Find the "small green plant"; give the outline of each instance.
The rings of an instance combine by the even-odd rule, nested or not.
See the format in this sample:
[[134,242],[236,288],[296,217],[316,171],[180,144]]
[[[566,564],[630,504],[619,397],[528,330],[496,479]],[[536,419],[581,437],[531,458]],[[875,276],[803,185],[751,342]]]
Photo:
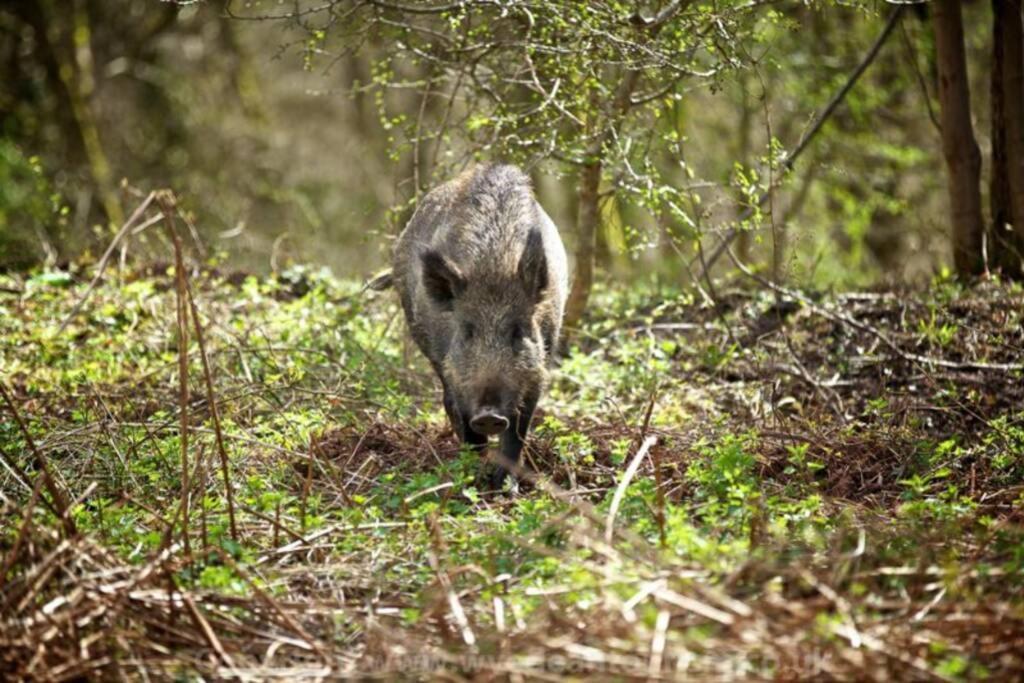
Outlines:
[[957,327],[951,323],[945,322],[940,324],[937,320],[936,310],[933,306],[927,320],[919,320],[917,326],[918,332],[932,345],[941,348],[946,348],[956,339]]
[[749,434],[743,435],[726,434],[716,444],[705,444],[698,447],[698,456],[687,467],[686,476],[695,486],[695,497],[700,503],[700,517],[706,524],[723,532],[742,534],[748,532],[748,522],[757,512],[761,496],[759,483],[754,473],[755,458],[750,451],[753,444],[753,436]]
[[709,344],[704,347],[704,351],[701,360],[704,367],[711,372],[716,372],[720,370],[730,363],[736,357],[739,347],[736,343],[723,346],[716,344]]
[[806,471],[813,474],[825,468],[825,464],[817,460],[809,458],[808,454],[810,447],[810,443],[800,443],[793,445],[787,445],[786,448],[788,466],[784,469],[784,473],[788,475],[794,475]]
[[983,438],[983,443],[991,454],[991,465],[1005,477],[1015,480],[1024,470],[1024,414],[1018,414],[1014,419],[1007,415],[999,416],[988,423],[989,430]]

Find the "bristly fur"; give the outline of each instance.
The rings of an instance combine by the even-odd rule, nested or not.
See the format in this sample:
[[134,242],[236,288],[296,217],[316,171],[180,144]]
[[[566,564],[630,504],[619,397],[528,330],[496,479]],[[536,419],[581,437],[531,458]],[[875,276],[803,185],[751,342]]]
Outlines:
[[568,286],[566,255],[556,228],[534,197],[529,179],[519,168],[507,165],[480,165],[426,194],[397,243],[393,260],[392,281],[398,290],[412,337],[439,375],[445,392],[445,406],[454,428],[466,441],[479,445],[479,438],[468,428],[471,417],[484,409],[501,414],[512,425],[502,437],[502,452],[511,460],[518,458],[529,420],[546,382],[546,369],[555,353]]

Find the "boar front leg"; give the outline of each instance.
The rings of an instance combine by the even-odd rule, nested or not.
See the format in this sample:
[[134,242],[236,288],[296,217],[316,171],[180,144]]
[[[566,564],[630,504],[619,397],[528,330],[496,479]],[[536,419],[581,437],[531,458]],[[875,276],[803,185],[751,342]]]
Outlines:
[[[514,426],[503,433],[500,440],[500,449],[504,464],[496,467],[491,476],[490,482],[495,489],[500,489],[509,473],[509,468],[519,465],[521,454],[539,398],[539,396],[526,399],[517,414]],[[507,469],[504,465],[508,465]]]
[[461,424],[462,442],[471,446],[474,451],[480,454],[485,452],[488,442],[488,437],[477,433],[470,426],[468,419],[463,419]]
[[458,439],[464,439],[463,433],[464,427],[460,416],[455,406],[451,393],[446,384],[443,384],[443,405],[450,424]]
[[451,425],[457,436],[462,443],[470,445],[475,452],[482,453],[487,446],[487,437],[477,433],[470,428],[468,419],[460,414],[448,386],[443,384],[443,404]]

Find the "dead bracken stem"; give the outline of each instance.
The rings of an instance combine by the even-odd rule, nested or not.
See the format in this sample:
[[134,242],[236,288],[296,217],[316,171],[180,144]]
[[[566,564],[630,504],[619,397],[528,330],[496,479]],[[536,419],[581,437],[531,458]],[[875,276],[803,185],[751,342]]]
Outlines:
[[[210,546],[209,541],[207,511],[207,506],[202,502],[204,497],[200,494],[200,534],[202,545],[204,552],[208,551]],[[204,466],[205,462],[204,454],[201,448],[196,463],[196,479],[199,483],[198,490],[203,493],[206,489],[208,481],[208,468]]]
[[[659,533],[659,543],[662,548],[667,547],[667,540],[665,528],[665,499],[661,472],[660,468],[661,464],[657,449],[651,446],[650,453],[655,480],[655,491],[657,508],[654,515]],[[642,442],[648,434],[655,404],[657,399],[659,389],[657,385],[652,391],[646,408],[643,423],[639,435],[639,441]]]
[[215,441],[219,457],[224,485],[231,535],[233,540],[238,541],[239,536],[237,528],[229,461],[223,437],[218,406],[215,394],[213,382],[197,307],[191,290],[186,279],[186,288],[193,326],[198,344],[207,394],[214,430]]
[[[65,495],[52,476],[50,467],[46,458],[35,442],[5,385],[0,381],[0,393],[8,409],[14,418],[34,457],[44,483],[51,496],[51,509],[61,520],[67,534],[72,536],[77,534],[77,528],[69,514],[68,503]],[[21,477],[25,478],[23,472]]]
[[217,654],[224,665],[232,669],[234,668],[234,662],[223,646],[208,622],[197,607],[192,597],[186,593],[182,593],[182,599],[194,624],[198,627],[204,638],[211,647]]
[[[191,557],[189,537],[189,505],[190,483],[188,456],[189,421],[188,346],[188,327],[187,288],[181,242],[174,227],[173,218],[175,208],[173,195],[168,191],[158,193],[157,199],[166,223],[168,233],[173,242],[175,255],[177,334],[178,345],[179,415],[179,432],[181,467],[181,483],[180,510],[182,518],[182,536],[183,546],[186,557]],[[173,533],[173,526],[167,534]],[[165,544],[170,540],[165,536]]]
[[452,584],[451,577],[441,558],[447,556],[447,549],[435,511],[428,519],[431,540],[433,545],[433,550],[428,556],[428,560],[437,577],[438,583],[444,592],[450,614],[458,627],[460,635],[464,643],[471,648],[475,646],[477,639],[470,624],[464,608]]
[[305,480],[303,484],[300,508],[301,519],[300,532],[305,535],[307,524],[307,503],[309,494],[312,484],[312,477],[314,462],[314,453],[318,446],[317,441],[311,437]]
[[655,480],[656,509],[655,514],[655,520],[658,527],[659,537],[659,544],[663,549],[668,547],[666,531],[665,527],[666,523],[666,503],[661,468],[661,460],[658,448],[652,447],[650,451]]
[[23,543],[31,526],[33,512],[40,497],[42,484],[45,480],[42,476],[38,476],[30,498],[22,517],[22,522],[14,543],[10,550],[6,555],[3,563],[0,567],[0,591],[4,588],[8,573],[17,561]]
[[279,539],[279,532],[281,528],[281,524],[280,520],[281,514],[281,500],[280,498],[276,501],[273,528],[274,530],[272,544],[274,548],[279,547],[280,544]]
[[230,554],[217,547],[218,553],[222,561],[247,583],[259,601],[263,602],[271,611],[277,615],[283,624],[303,639],[310,648],[326,663],[330,663],[331,659],[321,643],[309,633],[269,594],[259,587],[247,571],[237,564]]
[[[178,214],[176,199],[172,192],[165,190],[157,194],[157,200],[165,219],[168,232],[174,245],[177,282],[179,339],[183,341],[179,349],[179,368],[181,383],[179,398],[182,402],[182,471],[187,473],[187,441],[188,363],[187,359],[188,321],[190,317],[198,348],[220,465],[225,492],[231,538],[237,542],[239,538],[231,480],[229,460],[223,436],[220,414],[198,309],[186,275],[182,245],[174,223],[174,216]],[[182,499],[184,526],[186,536],[188,527],[188,496],[191,487],[187,476],[183,474],[183,488]],[[206,532],[204,511],[203,523],[204,545]],[[184,545],[188,549],[187,538]]]

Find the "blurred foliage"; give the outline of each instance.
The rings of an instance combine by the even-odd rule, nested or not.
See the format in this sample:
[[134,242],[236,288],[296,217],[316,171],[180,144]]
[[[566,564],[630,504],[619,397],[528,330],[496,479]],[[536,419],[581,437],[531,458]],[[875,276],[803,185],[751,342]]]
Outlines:
[[[699,242],[707,248],[774,179],[777,164],[875,39],[891,6],[877,1],[785,3],[733,2],[458,3],[448,8],[363,0],[174,4],[143,0],[71,1],[65,13],[53,2],[23,0],[0,7],[0,138],[23,158],[38,157],[48,188],[38,191],[36,177],[5,169],[18,194],[61,195],[66,226],[40,224],[38,211],[5,197],[1,225],[7,267],[47,257],[46,236],[58,261],[107,244],[111,204],[127,214],[139,198],[118,187],[122,178],[141,190],[170,185],[184,198],[213,254],[226,249],[234,263],[261,270],[309,260],[363,275],[377,265],[420,194],[473,159],[509,159],[531,167],[543,203],[574,244],[581,168],[600,158],[598,263],[618,276],[654,271],[673,281],[687,281],[685,266],[696,269]],[[880,280],[923,282],[948,260],[947,217],[938,134],[931,119],[935,95],[934,49],[926,6],[906,11],[880,55],[770,202],[745,223],[736,252],[768,271],[817,286],[864,286]],[[985,2],[965,6],[972,95],[978,112],[987,111],[991,12]],[[166,245],[148,244],[144,234],[130,248],[165,260]],[[987,117],[979,116],[979,135],[985,140]],[[0,163],[20,169],[7,151]]]
[[[48,181],[69,209],[64,239],[53,243],[61,263],[88,249],[101,252],[113,235],[103,191],[112,196],[118,213],[125,216],[141,201],[138,193],[120,186],[122,179],[142,192],[171,185],[182,196],[211,252],[228,250],[237,265],[266,269],[270,255],[282,268],[291,260],[319,260],[340,267],[354,267],[381,252],[371,233],[389,200],[391,178],[373,148],[381,142],[367,131],[356,135],[357,108],[346,99],[328,96],[329,86],[320,74],[303,77],[300,60],[280,59],[278,45],[289,39],[276,28],[229,22],[215,3],[174,4],[137,0],[46,2],[24,0],[0,6],[0,140],[38,158]],[[13,209],[0,225],[0,233],[18,241],[20,253],[5,255],[0,266],[44,257],[35,234]],[[167,260],[167,246],[145,234],[132,237],[129,251],[152,259]]]
[[67,210],[61,203],[60,195],[55,193],[38,157],[26,157],[16,145],[7,140],[0,139],[0,228],[0,260],[0,264],[13,267],[27,267],[56,252],[53,243],[62,237]]

